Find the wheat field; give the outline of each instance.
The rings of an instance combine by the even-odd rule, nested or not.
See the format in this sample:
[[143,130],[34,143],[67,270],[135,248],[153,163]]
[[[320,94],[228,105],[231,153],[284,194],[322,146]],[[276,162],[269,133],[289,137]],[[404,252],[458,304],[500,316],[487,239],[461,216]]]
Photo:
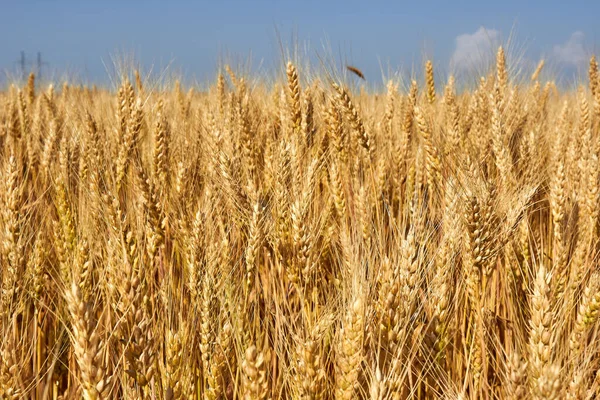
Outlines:
[[299,63],[287,62],[279,79],[269,86],[226,66],[208,91],[186,90],[177,82],[165,89],[149,89],[135,70],[115,91],[70,85],[38,87],[32,74],[27,83],[0,93],[1,240],[0,265],[0,398],[5,399],[558,399],[590,399],[600,397],[600,350],[598,314],[600,308],[599,231],[600,78],[594,57],[579,89],[560,89],[551,81],[539,81],[543,61],[527,79],[512,77],[503,48],[499,48],[495,65],[473,90],[458,90],[453,77],[441,88],[430,61],[423,66],[423,83],[390,81],[384,93],[368,92],[332,75],[304,75]]

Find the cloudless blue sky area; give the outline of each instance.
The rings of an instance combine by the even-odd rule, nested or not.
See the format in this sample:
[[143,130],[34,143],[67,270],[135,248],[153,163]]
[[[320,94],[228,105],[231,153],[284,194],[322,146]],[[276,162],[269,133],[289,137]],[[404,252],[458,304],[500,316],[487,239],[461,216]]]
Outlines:
[[[363,70],[369,79],[381,81],[381,71],[420,68],[425,57],[432,57],[441,70],[447,68],[456,48],[458,35],[473,34],[481,27],[498,32],[501,41],[506,41],[513,31],[513,47],[535,61],[542,56],[554,59],[557,69],[581,67],[581,60],[570,62],[568,58],[578,58],[583,48],[587,55],[597,51],[600,37],[600,1],[547,1],[505,0],[500,2],[476,1],[359,1],[184,1],[6,1],[0,3],[0,59],[1,81],[8,76],[19,76],[16,62],[24,50],[29,61],[34,61],[39,50],[56,79],[69,75],[85,82],[109,83],[114,61],[124,54],[133,55],[144,71],[181,73],[185,78],[205,82],[214,78],[219,61],[250,60],[254,70],[264,70],[267,75],[281,63],[280,39],[288,49],[294,42],[313,59],[326,54],[322,46],[325,42],[337,60],[341,58]],[[557,46],[565,46],[562,52]]]

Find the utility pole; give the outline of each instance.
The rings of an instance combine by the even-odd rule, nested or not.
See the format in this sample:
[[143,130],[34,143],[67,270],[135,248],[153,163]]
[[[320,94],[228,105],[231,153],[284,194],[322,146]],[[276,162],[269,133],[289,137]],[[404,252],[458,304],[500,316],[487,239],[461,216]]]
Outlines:
[[43,66],[47,66],[48,64],[47,62],[43,62],[42,59],[41,52],[38,52],[37,55],[37,70],[38,78],[41,82],[42,72],[42,68]]
[[[27,61],[25,52],[21,51],[19,60],[15,62],[17,63],[20,70],[23,82],[27,79],[28,67],[33,66],[31,61]],[[42,72],[42,68],[49,65],[48,63],[43,61],[42,57],[41,52],[37,52],[36,72],[38,76],[38,79],[41,79]]]
[[26,52],[22,51],[21,52],[20,60],[18,61],[20,65],[21,75],[22,75],[22,79],[25,80],[26,70],[26,58],[25,53]]

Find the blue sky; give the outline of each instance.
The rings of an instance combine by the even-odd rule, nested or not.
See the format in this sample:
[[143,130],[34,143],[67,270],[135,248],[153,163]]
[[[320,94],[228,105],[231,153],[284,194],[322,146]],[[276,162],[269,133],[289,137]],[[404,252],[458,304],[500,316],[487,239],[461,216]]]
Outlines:
[[362,69],[371,81],[382,81],[381,71],[421,69],[422,61],[431,56],[440,70],[467,68],[478,49],[491,43],[505,43],[513,35],[512,54],[523,54],[531,64],[544,56],[557,71],[571,71],[585,64],[585,59],[600,46],[599,1],[480,1],[374,2],[348,0],[344,1],[169,1],[4,1],[0,5],[0,68],[2,77],[18,75],[15,62],[23,50],[32,61],[39,50],[57,80],[66,74],[90,82],[105,83],[110,81],[113,61],[123,54],[134,54],[144,71],[181,73],[187,78],[203,82],[213,78],[219,60],[252,60],[251,65],[256,69],[262,68],[267,73],[281,62],[280,38],[288,48],[294,41],[314,59],[325,53],[322,45],[326,42],[336,58],[342,58]]

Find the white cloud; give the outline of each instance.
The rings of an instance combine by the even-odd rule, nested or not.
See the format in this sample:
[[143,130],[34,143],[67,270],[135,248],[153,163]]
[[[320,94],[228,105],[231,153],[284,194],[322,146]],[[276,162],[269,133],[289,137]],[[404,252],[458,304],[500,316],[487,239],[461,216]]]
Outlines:
[[587,54],[584,47],[584,40],[585,36],[583,32],[579,31],[575,31],[571,36],[564,44],[554,46],[553,51],[553,56],[558,62],[575,66],[580,66],[587,62]]
[[494,59],[496,51],[500,43],[500,32],[497,30],[480,27],[477,31],[472,34],[462,34],[456,37],[455,41],[456,43],[455,51],[451,57],[450,64],[452,68],[459,72],[471,71],[478,68],[486,68],[489,62]]

